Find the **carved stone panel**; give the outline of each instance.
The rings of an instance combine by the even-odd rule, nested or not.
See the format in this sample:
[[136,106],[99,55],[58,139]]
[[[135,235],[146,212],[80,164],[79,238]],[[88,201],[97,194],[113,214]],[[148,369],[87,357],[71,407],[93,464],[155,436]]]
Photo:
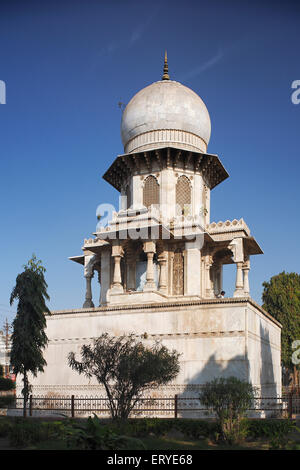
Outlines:
[[183,295],[184,293],[184,260],[182,250],[178,249],[176,249],[174,254],[173,265],[173,295]]

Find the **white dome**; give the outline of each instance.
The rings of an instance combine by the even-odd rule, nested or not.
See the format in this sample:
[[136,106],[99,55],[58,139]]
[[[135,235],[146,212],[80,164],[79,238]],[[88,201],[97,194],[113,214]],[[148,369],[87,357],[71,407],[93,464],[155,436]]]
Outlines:
[[184,149],[206,152],[211,132],[211,126],[209,114],[204,103],[198,95],[187,87],[175,81],[168,80],[156,81],[138,92],[130,101],[123,112],[121,126],[121,135],[125,153],[127,153],[171,145]]

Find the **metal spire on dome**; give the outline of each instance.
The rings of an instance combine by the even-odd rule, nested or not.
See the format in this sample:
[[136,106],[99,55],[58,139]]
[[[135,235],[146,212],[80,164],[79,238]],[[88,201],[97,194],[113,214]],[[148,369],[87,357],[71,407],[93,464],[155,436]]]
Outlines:
[[164,66],[162,80],[170,80],[170,78],[168,72],[168,68],[167,55],[167,51],[165,51]]

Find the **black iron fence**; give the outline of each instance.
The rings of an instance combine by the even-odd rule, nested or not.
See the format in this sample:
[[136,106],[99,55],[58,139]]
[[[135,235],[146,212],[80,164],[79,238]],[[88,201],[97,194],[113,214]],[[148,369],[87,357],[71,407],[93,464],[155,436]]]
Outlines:
[[[101,417],[110,417],[109,399],[105,397],[79,397],[72,395],[68,397],[31,396],[27,404],[28,413],[30,417],[38,412],[41,414],[60,414],[73,417],[88,416],[94,413]],[[190,398],[174,395],[175,396],[160,398],[148,397],[140,399],[136,404],[131,413],[131,417],[167,417],[171,418],[186,417],[199,417],[212,416],[211,410],[202,406],[198,398]],[[290,418],[296,415],[300,414],[300,396],[290,394],[282,397],[260,397],[256,398],[251,409],[248,410],[248,415],[254,417]],[[23,398],[17,397],[13,405],[9,406],[11,410],[21,410],[23,407]]]

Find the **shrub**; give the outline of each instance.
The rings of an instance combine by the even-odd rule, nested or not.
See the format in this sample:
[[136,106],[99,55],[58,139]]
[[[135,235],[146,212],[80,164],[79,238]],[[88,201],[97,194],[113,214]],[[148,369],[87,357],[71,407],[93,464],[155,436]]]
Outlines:
[[89,417],[86,423],[72,423],[65,428],[65,438],[68,447],[73,449],[94,450],[113,450],[130,449],[145,450],[144,444],[138,439],[114,432],[109,425],[104,425],[95,414],[93,418]]
[[61,438],[64,433],[64,424],[61,422],[50,422],[28,421],[22,418],[18,418],[13,421],[11,425],[8,433],[11,445],[17,447],[25,447],[43,441],[50,439]]
[[0,422],[0,437],[4,437],[8,436],[11,426],[11,421],[8,419],[4,417],[1,417]]
[[211,409],[216,413],[217,419],[220,426],[221,436],[224,440],[231,444],[240,441],[245,435],[245,431],[241,423],[242,418],[250,407],[255,397],[255,388],[249,383],[240,380],[235,377],[217,378],[212,381],[205,384],[199,396],[201,403]]
[[0,408],[7,408],[14,403],[15,399],[14,395],[3,395],[1,396],[0,397]]
[[245,424],[247,431],[247,435],[256,438],[263,437],[272,438],[276,435],[280,435],[284,436],[291,432],[295,428],[295,423],[290,420],[285,420],[257,419],[245,420]]
[[3,391],[14,390],[15,388],[15,382],[12,380],[8,378],[0,377],[0,390]]

